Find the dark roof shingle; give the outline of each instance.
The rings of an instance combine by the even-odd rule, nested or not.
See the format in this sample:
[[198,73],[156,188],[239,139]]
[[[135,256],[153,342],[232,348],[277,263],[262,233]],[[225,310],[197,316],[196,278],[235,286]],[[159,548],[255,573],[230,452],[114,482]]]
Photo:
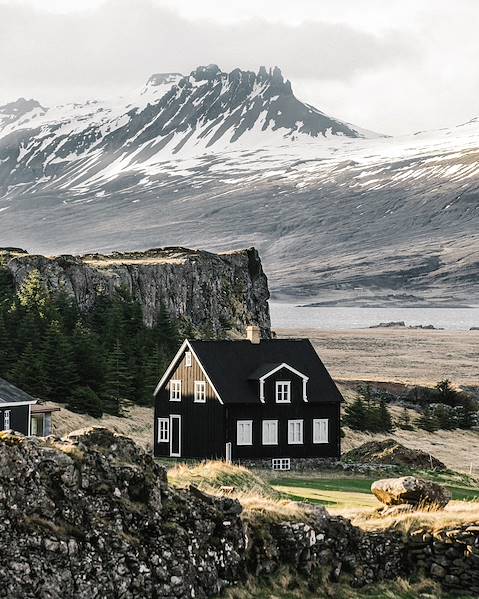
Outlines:
[[38,400],[7,381],[1,378],[0,379],[0,405],[5,404],[21,402],[35,402]]
[[328,372],[309,340],[305,339],[276,339],[272,340],[263,340],[258,344],[254,344],[247,340],[241,341],[204,341],[190,340],[191,345],[224,403],[255,403],[259,402],[257,379],[273,367],[285,363],[309,377],[308,386],[308,402],[321,402],[342,401],[342,396]]

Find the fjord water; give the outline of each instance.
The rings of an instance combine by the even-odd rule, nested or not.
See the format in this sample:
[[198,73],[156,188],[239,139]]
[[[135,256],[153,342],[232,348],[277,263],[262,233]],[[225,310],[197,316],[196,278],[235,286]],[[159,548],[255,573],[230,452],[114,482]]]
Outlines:
[[370,307],[302,307],[295,304],[272,301],[270,305],[272,328],[296,329],[307,328],[330,330],[343,330],[365,328],[385,322],[398,321],[404,321],[406,326],[430,325],[447,330],[468,330],[472,327],[479,327],[479,307],[464,308],[444,307],[433,308],[425,307],[384,307],[380,308]]

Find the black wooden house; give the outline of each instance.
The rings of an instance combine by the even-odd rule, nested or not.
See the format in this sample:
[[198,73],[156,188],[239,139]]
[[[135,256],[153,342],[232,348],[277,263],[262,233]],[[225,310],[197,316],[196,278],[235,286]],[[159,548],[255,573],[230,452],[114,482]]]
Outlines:
[[158,457],[223,459],[236,461],[271,460],[272,468],[289,468],[290,459],[340,457],[340,405],[343,397],[308,339],[260,339],[258,327],[248,327],[248,339],[236,341],[208,341],[186,340],[171,363],[155,390],[154,454]]

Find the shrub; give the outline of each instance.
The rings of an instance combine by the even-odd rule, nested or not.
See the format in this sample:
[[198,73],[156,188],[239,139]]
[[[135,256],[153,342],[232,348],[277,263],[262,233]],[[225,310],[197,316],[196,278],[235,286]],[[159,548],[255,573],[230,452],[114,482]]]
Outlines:
[[77,388],[72,392],[71,400],[68,405],[68,409],[75,412],[87,414],[99,419],[103,414],[102,402],[96,393],[89,388],[85,387]]

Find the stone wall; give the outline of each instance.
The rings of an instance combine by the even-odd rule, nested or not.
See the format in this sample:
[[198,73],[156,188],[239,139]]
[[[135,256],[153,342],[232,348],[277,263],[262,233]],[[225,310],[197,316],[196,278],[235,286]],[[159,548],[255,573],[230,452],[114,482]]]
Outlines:
[[53,292],[62,291],[74,298],[81,310],[89,310],[100,296],[110,296],[120,287],[128,290],[135,299],[141,303],[146,324],[150,326],[156,322],[162,303],[167,308],[170,314],[200,334],[219,337],[245,335],[245,328],[249,323],[260,326],[263,337],[270,337],[269,294],[268,283],[257,251],[253,248],[220,254],[182,248],[167,248],[139,252],[48,257],[28,254],[22,250],[8,249],[0,250],[0,263],[10,271],[17,289],[21,289],[33,269],[39,271],[45,287]]
[[331,516],[322,508],[310,509],[304,522],[277,522],[259,517],[249,524],[241,518],[241,506],[236,500],[212,498],[195,489],[177,491],[168,486],[165,470],[127,438],[103,429],[89,429],[60,439],[27,438],[7,433],[0,434],[0,598],[45,599],[93,599],[202,598],[217,595],[227,586],[241,583],[249,575],[269,575],[285,564],[319,587],[321,580],[346,581],[355,586],[424,573],[440,581],[448,588],[479,592],[479,527],[473,527],[444,531],[435,535],[424,532],[405,537],[398,533],[365,533],[345,519]]

